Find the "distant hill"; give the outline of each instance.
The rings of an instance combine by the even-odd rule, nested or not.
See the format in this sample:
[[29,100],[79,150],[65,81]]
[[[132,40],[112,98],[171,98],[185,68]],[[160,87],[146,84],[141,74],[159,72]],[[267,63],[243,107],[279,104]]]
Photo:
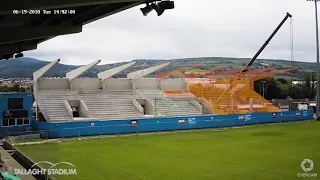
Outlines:
[[[222,66],[227,65],[233,68],[242,67],[248,63],[250,59],[248,58],[239,58],[217,57],[202,57],[200,58],[189,58],[169,60],[147,60],[143,59],[137,60],[137,64],[124,71],[114,77],[125,77],[125,73],[126,74],[133,71],[139,70],[162,63],[170,61],[173,64],[159,71],[162,72],[182,67],[190,66],[196,64],[201,64],[201,66],[196,69],[206,69],[217,66]],[[23,77],[32,77],[32,73],[49,63],[48,61],[44,61],[31,58],[24,57],[22,58],[12,59],[5,61],[0,61],[0,77],[4,78]],[[298,70],[288,73],[284,74],[280,76],[299,78],[303,75],[302,71],[314,71],[316,67],[315,63],[301,62],[293,62],[293,66],[297,67]],[[79,67],[74,65],[57,64],[45,76],[63,77],[69,71]],[[269,59],[260,59],[255,62],[254,66],[258,67],[262,66],[266,64],[283,68],[291,67],[292,61]],[[96,74],[99,72],[124,64],[125,63],[117,63],[111,64],[99,65],[92,68],[86,73],[82,76],[91,77],[96,77]]]
[[[0,61],[0,77],[4,78],[15,77],[32,77],[32,73],[46,65],[50,63],[50,62],[35,59],[31,58],[19,58],[15,59],[11,59],[6,61]],[[48,73],[49,76],[60,75],[63,73],[68,72],[68,71],[76,68],[78,66],[59,64],[58,64],[52,68]]]

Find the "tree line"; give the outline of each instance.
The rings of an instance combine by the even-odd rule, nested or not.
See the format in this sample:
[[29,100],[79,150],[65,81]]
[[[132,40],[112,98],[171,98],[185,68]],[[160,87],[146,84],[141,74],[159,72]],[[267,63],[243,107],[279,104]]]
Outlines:
[[[254,89],[255,91],[263,96],[263,87],[264,89],[264,96],[267,100],[276,99],[285,99],[289,97],[293,98],[294,99],[304,99],[306,98],[311,99],[315,99],[316,93],[316,74],[313,72],[304,72],[303,77],[303,78],[299,80],[295,79],[288,79],[280,78],[276,79],[273,77],[268,78],[260,80],[254,82]],[[293,84],[294,81],[299,83]]]
[[19,92],[32,94],[33,92],[33,87],[20,87],[22,86],[18,83],[14,84],[13,86],[9,86],[5,85],[4,86],[0,86],[0,92]]

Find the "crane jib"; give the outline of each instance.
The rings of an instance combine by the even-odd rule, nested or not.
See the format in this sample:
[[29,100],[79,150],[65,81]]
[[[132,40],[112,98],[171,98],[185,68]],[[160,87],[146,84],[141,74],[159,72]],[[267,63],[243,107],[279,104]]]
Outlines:
[[240,73],[246,72],[248,69],[253,63],[265,48],[269,43],[275,35],[286,21],[290,16],[291,19],[292,15],[289,13],[287,13],[285,17],[274,31],[263,45],[255,55],[250,61],[244,68]]

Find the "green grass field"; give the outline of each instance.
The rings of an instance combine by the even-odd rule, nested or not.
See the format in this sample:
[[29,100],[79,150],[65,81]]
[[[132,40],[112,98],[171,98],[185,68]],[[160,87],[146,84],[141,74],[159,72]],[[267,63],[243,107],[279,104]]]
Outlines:
[[[267,180],[280,179],[284,180],[301,179],[320,179],[320,122],[302,122],[294,124],[265,125],[238,129],[226,129],[222,131],[205,131],[183,132],[164,134],[152,134],[136,136],[107,138],[101,139],[79,140],[50,144],[23,146],[18,147],[35,161],[49,161],[53,162],[66,161],[73,163],[78,171],[76,176],[58,176],[58,180],[76,179],[95,180],[99,179],[128,180],[142,179],[163,180],[210,180],[214,179]],[[296,173],[304,173],[300,166],[302,159],[312,159],[315,165],[311,173],[318,173],[318,178],[298,178]]]

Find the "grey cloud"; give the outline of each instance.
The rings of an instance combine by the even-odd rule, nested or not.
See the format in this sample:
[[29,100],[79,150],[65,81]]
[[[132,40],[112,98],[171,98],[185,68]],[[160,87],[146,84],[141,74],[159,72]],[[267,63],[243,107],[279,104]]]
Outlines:
[[[38,50],[27,52],[25,55],[45,60],[62,59],[62,63],[71,64],[85,64],[101,58],[102,63],[110,63],[135,59],[172,59],[186,57],[221,56],[232,57],[252,57],[280,22],[287,11],[293,14],[295,52],[295,59],[301,61],[315,61],[314,8],[312,3],[301,0],[270,0],[266,1],[258,0],[224,1],[218,0],[175,0],[176,9],[167,11],[158,18],[154,11],[146,17],[142,16],[139,6],[92,23],[85,26],[82,33],[78,34],[57,37],[39,45]],[[287,22],[259,58],[290,59],[289,28],[289,23]]]

